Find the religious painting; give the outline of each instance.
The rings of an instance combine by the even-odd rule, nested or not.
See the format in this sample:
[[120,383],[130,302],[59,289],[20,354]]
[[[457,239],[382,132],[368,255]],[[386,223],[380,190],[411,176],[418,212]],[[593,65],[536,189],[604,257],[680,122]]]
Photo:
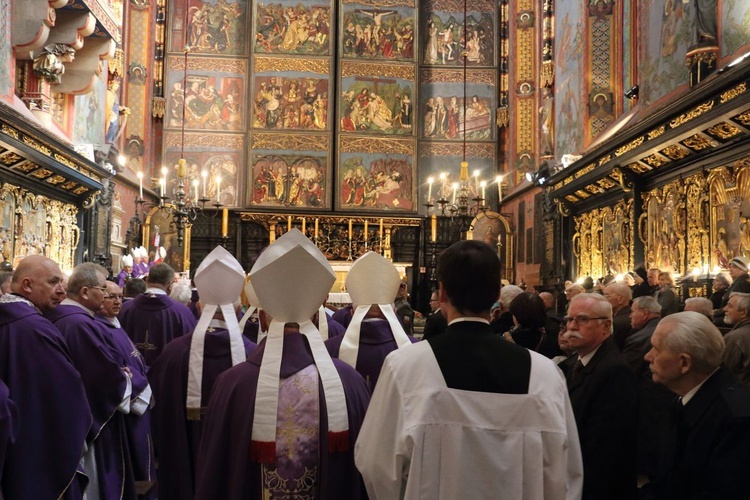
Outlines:
[[13,83],[15,80],[15,64],[11,63],[12,46],[11,39],[11,5],[10,0],[0,0],[0,97],[10,98],[13,93]]
[[[239,187],[241,166],[243,165],[242,154],[244,147],[244,137],[240,135],[189,133],[185,135],[185,145],[183,153],[181,134],[177,132],[165,133],[164,165],[168,168],[166,194],[173,199],[178,180],[176,169],[180,158],[185,158],[187,166],[187,175],[184,188],[190,199],[207,199],[206,206],[211,206],[216,203],[229,207],[240,206]],[[199,181],[196,187],[194,181]]]
[[712,255],[711,268],[718,266],[725,269],[732,258],[739,256],[750,257],[750,168],[748,158],[737,162],[739,167],[736,171],[736,176],[731,175],[727,169],[721,168],[713,170],[710,175],[711,237]]
[[[684,260],[686,253],[686,209],[684,199],[684,191],[678,181],[659,189],[645,193],[643,197],[644,201],[645,213],[645,233],[647,244],[646,260],[649,267],[654,267],[672,273],[684,274]],[[643,232],[643,228],[639,229]]]
[[409,6],[391,5],[385,7],[379,2],[359,2],[357,3],[344,3],[342,11],[341,55],[346,58],[379,60],[386,61],[414,61],[414,8]]
[[[453,195],[455,190],[456,197],[460,196],[460,165],[463,159],[461,144],[439,143],[421,144],[419,164],[419,208],[425,215],[440,214],[442,209],[439,200],[443,200],[445,205],[454,203]],[[469,166],[469,179],[467,185],[468,189],[469,203],[473,205],[480,203],[479,198],[484,198],[484,204],[492,208],[497,206],[499,194],[496,178],[496,171],[495,148],[494,144],[467,144],[467,151],[466,160]],[[425,205],[429,198],[434,206],[427,213]],[[433,181],[431,185],[429,179]]]
[[584,66],[584,58],[580,56],[580,49],[584,43],[584,22],[582,4],[572,4],[566,8],[564,14],[555,15],[555,49],[556,59],[555,94],[554,98],[556,102],[554,130],[555,152],[558,163],[564,153],[581,151],[584,146],[584,133],[585,127],[583,123],[585,100],[583,94],[585,73]]
[[375,139],[360,137],[340,137],[340,152],[337,185],[336,208],[346,210],[368,210],[410,212],[417,212],[416,191],[417,180],[414,157],[415,141],[383,138]]
[[[428,10],[424,17],[421,58],[423,65],[448,66],[463,66],[462,52],[466,51],[467,55],[466,62],[468,66],[495,66],[494,40],[495,36],[494,5],[492,1],[484,0],[478,3],[472,2],[464,20],[463,2],[435,2],[432,6],[438,10]],[[464,24],[466,24],[466,33],[464,33]]]
[[0,262],[11,261],[13,255],[14,233],[15,207],[15,196],[6,183],[0,191]]
[[46,248],[48,240],[47,216],[46,209],[41,197],[25,196],[20,203],[22,212],[20,221],[20,225],[15,236],[17,240],[15,252],[15,261],[13,267],[15,268],[20,260],[27,256],[34,255],[46,255]]
[[169,91],[166,107],[165,128],[178,129],[184,126],[186,130],[239,131],[244,130],[245,86],[246,62],[237,60],[224,60],[204,58],[189,58],[187,76],[184,70],[184,58],[171,56],[168,60],[167,82]]
[[272,3],[256,3],[254,49],[255,53],[274,53],[314,55],[329,55],[331,40],[329,35],[331,27],[330,4],[318,1],[312,4],[308,2],[304,3],[299,0],[278,0]]
[[330,196],[327,178],[327,158],[325,153],[299,152],[301,154],[278,154],[274,152],[254,151],[252,167],[249,180],[249,190],[248,205],[272,207],[307,208],[324,208],[329,205],[328,200]]
[[501,277],[504,279],[513,280],[512,276],[514,263],[513,254],[513,231],[508,220],[503,216],[491,210],[484,212],[480,212],[472,221],[470,232],[467,236],[471,239],[485,242],[492,248],[496,250],[501,262]]
[[163,261],[179,273],[189,270],[190,264],[191,225],[184,228],[184,240],[181,246],[178,241],[177,228],[170,211],[154,206],[148,213],[143,229],[143,241],[150,255],[155,255],[162,246],[166,251],[166,256]]
[[74,96],[74,110],[73,139],[76,144],[84,144],[101,145],[105,143],[105,114],[107,85],[105,80],[102,76],[98,76],[90,91],[87,94]]
[[748,36],[750,32],[750,3],[744,0],[725,0],[720,3],[721,7],[721,11],[720,15],[721,21],[721,41],[722,47],[721,54],[725,56],[734,54],[749,43]]
[[605,207],[602,211],[602,254],[604,270],[608,274],[616,275],[624,273],[633,268],[630,249],[631,245],[632,213],[632,200],[618,202],[614,207]]
[[172,0],[169,10],[172,21],[171,52],[182,52],[185,46],[189,46],[192,53],[219,55],[240,55],[246,53],[247,0]]
[[341,77],[340,130],[345,133],[400,135],[414,135],[415,113],[413,67],[395,67],[391,75],[378,76],[377,69],[391,69],[389,68],[374,68],[367,65],[352,64],[345,67]]
[[421,86],[421,126],[420,135],[422,139],[463,141],[465,134],[465,139],[470,141],[494,139],[496,127],[494,117],[496,105],[495,86],[482,83],[466,83],[466,96],[464,97],[463,82],[449,82],[443,83],[431,82],[427,84],[423,82]]
[[319,74],[290,71],[269,76],[260,76],[256,74],[254,81],[253,124],[253,129],[276,130],[291,130],[322,131],[328,129],[329,95],[329,79]]

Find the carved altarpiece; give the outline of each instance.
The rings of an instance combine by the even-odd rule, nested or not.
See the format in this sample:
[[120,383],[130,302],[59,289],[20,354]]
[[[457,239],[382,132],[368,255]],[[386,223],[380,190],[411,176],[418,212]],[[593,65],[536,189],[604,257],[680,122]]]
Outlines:
[[575,231],[573,238],[573,252],[577,260],[577,276],[589,276],[597,278],[610,274],[617,274],[626,272],[633,267],[633,199],[621,200],[613,206],[598,208],[574,217]]

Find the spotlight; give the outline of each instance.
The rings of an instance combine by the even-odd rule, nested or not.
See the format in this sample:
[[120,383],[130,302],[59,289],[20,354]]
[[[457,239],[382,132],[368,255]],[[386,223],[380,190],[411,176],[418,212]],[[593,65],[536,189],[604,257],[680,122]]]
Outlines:
[[526,172],[525,177],[528,182],[533,182],[534,180],[535,175],[530,172]]
[[639,93],[639,85],[635,85],[632,87],[624,93],[624,96],[629,99],[634,100],[634,99],[638,99]]

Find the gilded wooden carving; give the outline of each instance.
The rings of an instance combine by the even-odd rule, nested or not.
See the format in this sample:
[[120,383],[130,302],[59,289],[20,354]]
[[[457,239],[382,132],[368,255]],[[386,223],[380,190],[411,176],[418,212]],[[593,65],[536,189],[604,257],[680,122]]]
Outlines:
[[639,236],[645,244],[646,263],[650,267],[658,268],[664,271],[681,274],[685,273],[686,240],[687,234],[685,188],[682,182],[678,180],[658,189],[643,194],[643,212],[638,223]]
[[634,232],[632,199],[623,199],[613,206],[600,208],[574,217],[575,231],[573,238],[573,252],[577,259],[578,276],[590,276],[596,279],[608,274],[617,274],[626,272],[633,267],[633,246]]
[[750,257],[750,168],[746,158],[735,162],[732,170],[722,167],[712,170],[708,178],[708,183],[710,206],[710,238],[711,254],[710,265],[712,269],[716,266],[725,267],[731,259],[737,256]]
[[[420,149],[419,153],[420,157],[434,157],[457,156],[462,156],[462,145],[454,143],[425,143],[420,145]],[[466,156],[480,158],[494,158],[495,154],[495,148],[493,144],[481,143],[466,143]]]

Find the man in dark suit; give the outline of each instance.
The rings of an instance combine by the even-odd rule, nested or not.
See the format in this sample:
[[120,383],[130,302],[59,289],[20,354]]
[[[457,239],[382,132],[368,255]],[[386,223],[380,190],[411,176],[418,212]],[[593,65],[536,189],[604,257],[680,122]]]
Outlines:
[[625,283],[617,282],[612,282],[605,287],[604,292],[604,296],[611,305],[613,312],[613,339],[619,350],[622,351],[627,338],[632,332],[631,322],[630,317],[631,309],[629,305],[632,298],[632,291]]
[[567,370],[568,389],[578,428],[584,465],[584,479],[583,500],[604,500],[633,499],[636,494],[636,451],[637,407],[636,380],[611,337],[612,331],[612,306],[603,296],[596,294],[579,294],[572,299],[565,319],[567,331],[564,335],[569,345],[577,354],[577,359]]
[[652,337],[652,348],[646,356],[655,382],[662,384],[680,397],[674,401],[663,437],[658,474],[653,486],[654,498],[676,499],[691,498],[714,498],[731,499],[750,498],[750,484],[746,475],[747,465],[750,461],[750,389],[742,385],[726,367],[721,366],[724,340],[716,327],[702,314],[690,311],[667,316],[658,325]]
[[431,313],[426,319],[423,339],[426,340],[441,334],[445,332],[447,325],[446,319],[443,315],[439,306],[438,295],[438,291],[434,290],[431,295],[430,302]]

